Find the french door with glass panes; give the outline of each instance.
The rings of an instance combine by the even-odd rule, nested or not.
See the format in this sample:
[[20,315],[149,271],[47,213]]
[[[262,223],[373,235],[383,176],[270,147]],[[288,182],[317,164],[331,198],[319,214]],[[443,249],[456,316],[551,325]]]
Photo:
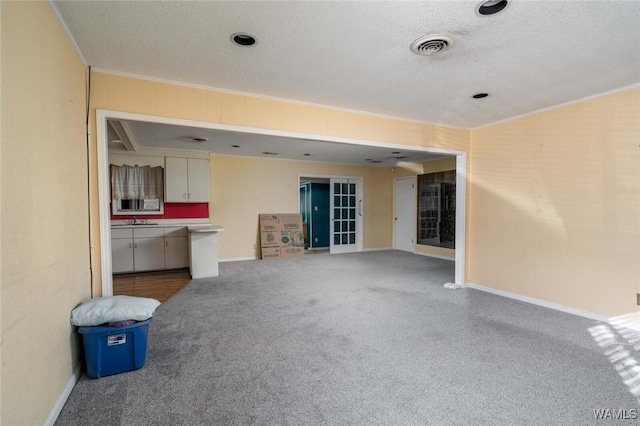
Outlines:
[[363,209],[362,186],[362,178],[332,178],[330,181],[330,200],[331,222],[330,253],[342,253],[353,252],[362,250]]

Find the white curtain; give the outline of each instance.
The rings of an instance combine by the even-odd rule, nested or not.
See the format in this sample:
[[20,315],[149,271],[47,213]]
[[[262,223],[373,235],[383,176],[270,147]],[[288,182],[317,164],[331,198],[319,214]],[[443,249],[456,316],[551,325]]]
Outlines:
[[112,197],[114,199],[161,199],[163,192],[163,168],[159,166],[155,167],[145,166],[129,166],[127,165],[119,166],[110,164]]

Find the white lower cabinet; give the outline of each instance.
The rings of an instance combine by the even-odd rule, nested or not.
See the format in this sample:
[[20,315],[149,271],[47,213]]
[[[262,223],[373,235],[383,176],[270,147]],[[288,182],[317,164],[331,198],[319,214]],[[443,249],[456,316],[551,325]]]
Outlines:
[[112,272],[117,273],[146,271],[184,268],[189,266],[187,227],[150,227],[148,228],[112,228],[111,242],[112,250]]
[[134,271],[133,258],[133,238],[127,239],[111,239],[112,259],[112,272],[115,273]]
[[160,270],[165,269],[164,254],[164,238],[134,238],[134,271],[141,271]]
[[133,230],[129,228],[112,228],[111,233],[112,268],[113,273],[129,272],[134,270],[133,255],[134,251],[133,244]]
[[150,227],[148,228],[133,228],[134,246],[134,271],[138,271],[161,270],[165,268],[164,263],[164,228]]
[[164,253],[165,269],[171,269],[184,268],[189,266],[189,253],[187,228],[183,227],[168,227],[164,229]]

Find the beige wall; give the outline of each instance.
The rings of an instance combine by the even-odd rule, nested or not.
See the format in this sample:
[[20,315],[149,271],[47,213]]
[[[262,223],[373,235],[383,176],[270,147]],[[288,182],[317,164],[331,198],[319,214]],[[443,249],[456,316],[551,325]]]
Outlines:
[[258,218],[259,213],[298,213],[299,175],[322,175],[363,177],[364,197],[364,212],[363,241],[365,249],[386,248],[391,247],[392,206],[392,184],[390,179],[391,173],[389,168],[340,165],[308,162],[210,155],[211,192],[210,215],[212,223],[223,225],[226,230],[220,234],[219,247],[221,259],[252,257],[259,257]]
[[636,296],[640,287],[640,88],[628,90],[473,131],[471,144],[470,237],[469,281],[507,291],[610,316],[637,311]]
[[1,285],[2,381],[0,391],[2,410],[0,421],[1,425],[36,425],[44,422],[79,362],[78,343],[69,321],[69,313],[82,299],[90,296],[87,202],[87,178],[84,117],[85,103],[85,72],[82,64],[46,2],[1,2],[2,59],[1,72],[2,111],[0,179],[1,183],[0,200],[2,205],[0,251],[2,258]]
[[[335,137],[464,151],[469,149],[469,130],[448,128],[339,110],[209,90],[102,73],[92,73],[91,120],[90,127],[92,151],[91,164],[91,185],[93,256],[94,295],[101,295],[100,264],[100,242],[98,212],[98,198],[95,109],[104,109],[251,127],[296,132]],[[369,237],[365,237],[365,247],[380,247],[383,237]],[[246,248],[238,251],[234,249],[229,252],[245,252]],[[232,257],[244,257],[252,254],[245,254]],[[384,246],[389,247],[391,242],[386,242]],[[255,222],[251,217],[250,227]],[[274,175],[274,179],[279,179],[279,175]],[[228,226],[220,220],[220,224]],[[213,220],[219,221],[214,215]]]

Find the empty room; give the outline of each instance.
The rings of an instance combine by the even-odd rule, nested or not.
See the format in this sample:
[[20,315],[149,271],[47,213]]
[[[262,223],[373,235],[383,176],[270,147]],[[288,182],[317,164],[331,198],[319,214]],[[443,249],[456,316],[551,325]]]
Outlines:
[[[288,424],[579,425],[637,421],[640,402],[640,2],[628,1],[236,1],[50,1],[0,1],[0,209],[0,425],[167,425]],[[92,329],[146,326],[143,345],[109,339],[118,348],[135,348],[136,367],[96,375],[87,335],[92,328],[72,326],[72,311],[88,302],[154,299],[160,302],[147,321],[98,321]],[[96,363],[111,362],[107,347]]]

